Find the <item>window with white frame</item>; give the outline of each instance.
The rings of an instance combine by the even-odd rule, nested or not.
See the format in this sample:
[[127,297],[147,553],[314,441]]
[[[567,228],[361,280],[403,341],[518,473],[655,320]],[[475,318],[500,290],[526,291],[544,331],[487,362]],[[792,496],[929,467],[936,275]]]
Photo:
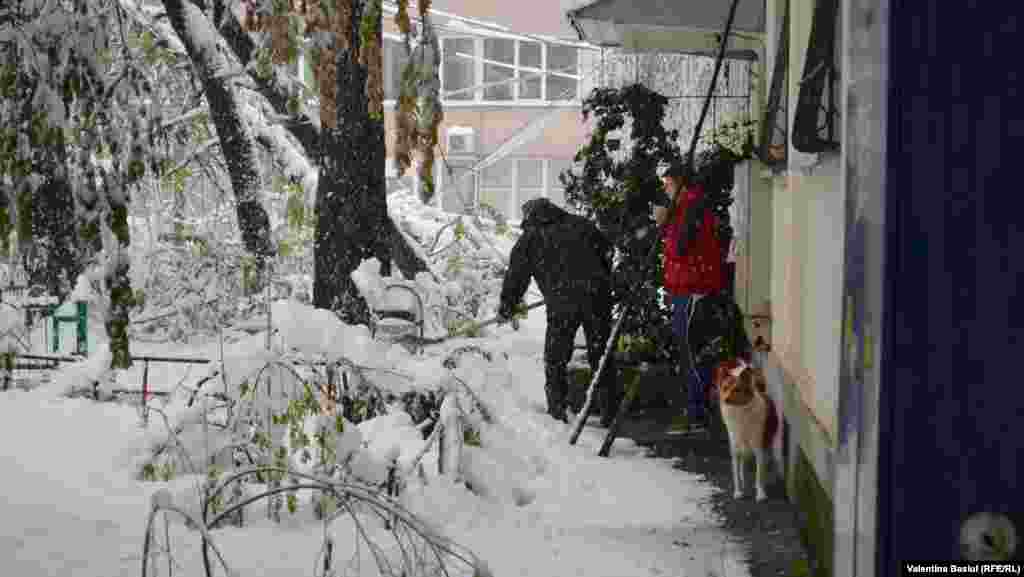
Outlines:
[[441,72],[443,99],[448,100],[464,101],[475,99],[475,88],[479,83],[476,63],[478,59],[477,50],[477,41],[473,38],[446,38],[442,40],[443,63]]
[[578,96],[579,73],[578,48],[562,45],[548,45],[547,49],[546,70],[550,71],[546,78],[546,100],[575,100]]
[[478,203],[482,205],[487,205],[507,215],[511,214],[515,202],[516,190],[516,158],[505,158],[488,166],[482,170],[480,181]]
[[451,174],[439,166],[435,170],[435,174],[439,174],[441,178],[440,199],[440,205],[444,211],[455,213],[467,213],[476,201],[477,176],[471,172],[474,162],[455,159],[450,159],[448,164],[452,170]]
[[442,39],[442,63],[441,77],[443,100],[451,102],[494,102],[498,103],[555,101],[572,102],[579,98],[581,81],[578,48],[571,45],[552,44],[506,37],[449,37]]
[[480,205],[489,205],[514,220],[521,220],[521,205],[529,200],[547,196],[549,191],[545,187],[545,182],[548,160],[537,158],[505,158],[483,169],[481,173],[478,201]]
[[548,196],[552,202],[561,206],[565,206],[566,200],[564,187],[560,180],[560,175],[565,171],[571,169],[573,165],[573,161],[569,159],[551,159],[548,165]]
[[520,100],[541,100],[543,96],[543,58],[544,46],[539,42],[518,41],[519,56],[518,67],[519,79],[518,86]]
[[483,42],[484,48],[484,60],[483,64],[484,76],[484,99],[490,101],[510,101],[516,98],[516,88],[514,80],[516,76],[515,40],[500,38],[485,38]]
[[509,213],[512,219],[518,220],[522,219],[521,210],[522,204],[532,199],[545,196],[544,185],[544,159],[518,159],[517,164],[517,196],[513,209]]

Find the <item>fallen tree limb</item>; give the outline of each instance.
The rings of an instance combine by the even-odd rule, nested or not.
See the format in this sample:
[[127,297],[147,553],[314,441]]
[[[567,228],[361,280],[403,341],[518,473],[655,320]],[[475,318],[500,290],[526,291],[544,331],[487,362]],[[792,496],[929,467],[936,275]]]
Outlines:
[[[423,346],[427,346],[439,344],[458,337],[464,336],[469,333],[474,332],[482,328],[502,322],[500,316],[496,316],[480,323],[474,323],[470,326],[455,332],[453,334],[443,337],[439,337],[427,339],[423,339],[420,341]],[[540,307],[546,303],[543,301],[539,301],[527,306],[525,310],[528,311]],[[518,322],[513,320],[513,326],[518,328]]]

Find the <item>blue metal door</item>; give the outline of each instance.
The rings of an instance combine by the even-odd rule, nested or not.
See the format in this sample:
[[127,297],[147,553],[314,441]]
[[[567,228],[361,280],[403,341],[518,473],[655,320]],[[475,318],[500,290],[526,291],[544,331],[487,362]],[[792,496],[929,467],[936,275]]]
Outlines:
[[[885,321],[881,359],[878,527],[878,575],[898,575],[902,560],[962,559],[961,529],[968,517],[985,511],[1005,515],[1016,525],[1016,558],[1022,558],[1021,536],[1024,532],[1024,426],[1024,213],[1019,202],[1024,174],[1024,99],[1021,91],[1024,20],[1019,2],[894,2],[891,9],[885,236]],[[981,547],[997,548],[1005,543],[1005,533],[991,533]]]

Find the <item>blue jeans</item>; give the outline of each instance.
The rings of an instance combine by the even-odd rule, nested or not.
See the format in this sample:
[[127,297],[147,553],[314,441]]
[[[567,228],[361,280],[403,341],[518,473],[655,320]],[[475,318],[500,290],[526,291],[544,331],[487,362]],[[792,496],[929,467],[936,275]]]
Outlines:
[[700,370],[694,366],[693,359],[688,340],[689,319],[693,313],[693,308],[696,300],[693,295],[674,295],[672,301],[672,329],[678,343],[678,350],[680,358],[680,374],[684,375],[686,386],[689,422],[706,422],[706,388],[711,379],[710,368]]

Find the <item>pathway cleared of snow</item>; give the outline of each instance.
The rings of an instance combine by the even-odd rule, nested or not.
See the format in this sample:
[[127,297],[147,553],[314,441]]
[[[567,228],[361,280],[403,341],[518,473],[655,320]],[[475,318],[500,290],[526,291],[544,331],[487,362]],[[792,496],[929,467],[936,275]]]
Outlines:
[[[483,441],[506,453],[495,457],[485,450],[474,454],[480,482],[494,486],[514,484],[522,499],[482,498],[462,486],[438,482],[410,489],[403,497],[409,507],[486,560],[496,577],[531,576],[641,577],[645,576],[744,577],[741,555],[705,504],[714,489],[700,477],[672,468],[670,461],[647,458],[643,449],[624,439],[616,442],[611,459],[595,457],[604,429],[587,428],[576,447],[567,445],[568,427],[543,415],[543,371],[541,359],[545,313],[540,308],[527,319],[518,333],[501,326],[480,343],[508,354],[508,380],[517,390],[505,395],[498,427]],[[6,446],[0,457],[0,559],[6,574],[28,577],[59,575],[110,577],[139,575],[143,533],[150,495],[166,483],[140,483],[133,478],[152,443],[165,433],[157,417],[143,430],[136,407],[58,397],[54,385],[31,391],[0,392],[0,435]],[[241,529],[220,529],[216,537],[232,567],[241,575],[309,575],[320,544],[319,525],[286,523],[278,527],[258,520]],[[197,537],[178,524],[170,528],[178,575],[201,575]],[[154,387],[172,386],[190,371],[194,380],[203,369],[163,364],[149,370]],[[162,355],[215,355],[216,345],[203,350],[159,349]],[[126,375],[126,386],[138,386],[137,371]],[[500,470],[518,454],[515,470]]]

